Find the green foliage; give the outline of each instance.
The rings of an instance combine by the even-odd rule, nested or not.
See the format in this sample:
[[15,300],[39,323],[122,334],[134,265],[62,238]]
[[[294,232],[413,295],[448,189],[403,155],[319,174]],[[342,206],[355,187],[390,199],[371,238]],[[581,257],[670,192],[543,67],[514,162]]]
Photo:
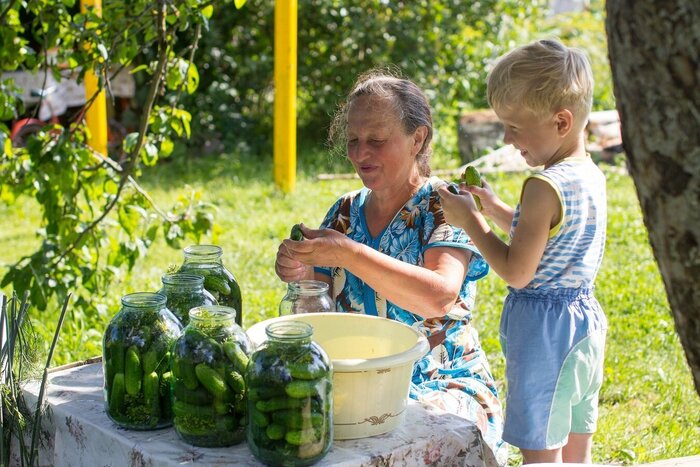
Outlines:
[[[128,66],[147,92],[143,102],[143,113],[138,131],[127,136],[123,145],[126,154],[111,154],[119,163],[93,151],[87,144],[89,135],[82,122],[60,125],[47,125],[36,135],[29,137],[24,147],[12,147],[7,124],[0,125],[0,200],[11,205],[20,196],[34,197],[41,209],[40,227],[34,231],[41,241],[36,249],[16,261],[2,279],[0,287],[11,285],[17,290],[29,290],[34,307],[44,311],[53,297],[63,301],[71,290],[77,290],[76,307],[81,310],[96,304],[123,268],[131,270],[159,235],[173,248],[180,248],[182,240],[196,241],[213,227],[212,207],[200,201],[201,192],[184,192],[167,212],[158,207],[136,181],[143,166],[152,166],[172,151],[174,138],[189,138],[191,114],[178,102],[181,95],[194,93],[199,83],[199,75],[193,59],[202,28],[206,28],[215,8],[206,2],[186,0],[171,2],[143,0],[104,3],[102,17],[92,8],[80,13],[75,0],[30,0],[4,4],[0,18],[0,70],[22,70],[50,75],[59,81],[70,74],[82,82],[88,69],[98,77],[100,89],[108,87],[114,72]],[[0,117],[6,120],[22,115],[24,110],[11,79],[0,83]],[[217,8],[226,8],[228,2],[222,2]]]
[[[522,2],[511,0],[473,2],[461,0],[440,1],[330,0],[300,0],[298,12],[298,122],[301,138],[319,143],[325,140],[330,115],[349,90],[356,77],[371,67],[393,65],[414,80],[426,91],[434,108],[437,146],[456,154],[456,118],[466,108],[485,107],[485,84],[486,64],[510,48],[526,40],[544,16],[546,1]],[[202,39],[199,67],[202,91],[195,99],[199,110],[193,121],[196,145],[201,147],[201,138],[229,138],[227,145],[241,149],[269,148],[273,97],[273,0],[261,0],[255,9],[245,9],[236,14],[211,18],[211,34]]]

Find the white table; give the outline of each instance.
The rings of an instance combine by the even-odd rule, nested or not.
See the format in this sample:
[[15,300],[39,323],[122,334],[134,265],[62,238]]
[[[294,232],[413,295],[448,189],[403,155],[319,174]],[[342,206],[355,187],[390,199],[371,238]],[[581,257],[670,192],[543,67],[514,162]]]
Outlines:
[[[40,466],[112,466],[117,467],[128,466],[171,467],[185,465],[218,466],[228,465],[245,466],[260,466],[245,443],[225,448],[202,448],[189,445],[180,440],[172,428],[150,431],[131,431],[117,427],[105,414],[102,387],[103,376],[101,363],[88,363],[50,373],[47,402],[51,410],[43,419],[40,455]],[[418,403],[410,400],[404,424],[390,433],[374,437],[354,440],[334,441],[331,451],[316,466],[419,466],[496,466],[494,458],[485,458],[481,437],[475,425],[454,415],[427,409]],[[36,404],[39,382],[25,384],[24,393],[30,407]]]

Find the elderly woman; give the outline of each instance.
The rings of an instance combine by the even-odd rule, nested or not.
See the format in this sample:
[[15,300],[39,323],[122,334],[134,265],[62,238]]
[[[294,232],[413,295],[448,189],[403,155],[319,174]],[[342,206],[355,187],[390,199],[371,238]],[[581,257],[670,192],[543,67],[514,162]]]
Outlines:
[[286,282],[313,279],[328,282],[337,311],[376,315],[396,320],[417,328],[427,336],[432,351],[415,364],[410,393],[411,398],[471,420],[476,424],[499,464],[506,463],[506,447],[501,440],[502,412],[495,385],[484,353],[471,323],[477,280],[485,276],[490,269],[463,230],[451,226],[445,222],[437,189],[446,182],[430,175],[431,138],[433,133],[431,112],[426,97],[413,82],[374,71],[361,76],[335,117],[331,131],[331,140],[346,146],[347,156],[365,187],[341,196],[329,210],[319,230],[302,227],[305,241],[284,240],[278,250],[275,268],[280,279]]

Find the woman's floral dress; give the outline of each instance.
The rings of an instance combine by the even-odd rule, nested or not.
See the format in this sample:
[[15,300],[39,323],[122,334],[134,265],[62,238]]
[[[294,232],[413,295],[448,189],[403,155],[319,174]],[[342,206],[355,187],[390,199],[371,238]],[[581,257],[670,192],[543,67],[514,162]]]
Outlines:
[[334,229],[361,243],[401,261],[423,266],[425,250],[434,247],[447,247],[469,249],[472,253],[468,273],[463,283],[457,303],[445,317],[426,319],[403,309],[388,301],[347,270],[340,268],[315,268],[332,278],[334,295],[337,311],[375,315],[396,320],[417,328],[427,336],[432,350],[415,364],[410,392],[410,397],[475,422],[498,463],[504,465],[507,459],[507,448],[501,439],[503,420],[501,405],[485,354],[480,345],[477,332],[470,324],[476,289],[476,281],[488,273],[489,267],[464,231],[447,224],[444,218],[437,189],[444,181],[432,176],[397,214],[382,233],[375,237],[370,234],[365,221],[364,204],[370,191],[366,188],[343,195],[327,213],[321,227]]

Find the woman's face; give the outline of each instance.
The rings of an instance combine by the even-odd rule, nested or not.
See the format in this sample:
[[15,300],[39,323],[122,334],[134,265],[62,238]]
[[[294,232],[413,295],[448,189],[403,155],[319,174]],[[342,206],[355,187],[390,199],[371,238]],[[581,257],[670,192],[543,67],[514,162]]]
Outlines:
[[415,134],[407,135],[392,106],[390,101],[372,96],[362,96],[351,102],[348,113],[347,134],[347,155],[365,186],[375,191],[404,186],[417,173],[416,156],[421,147],[416,141]]

